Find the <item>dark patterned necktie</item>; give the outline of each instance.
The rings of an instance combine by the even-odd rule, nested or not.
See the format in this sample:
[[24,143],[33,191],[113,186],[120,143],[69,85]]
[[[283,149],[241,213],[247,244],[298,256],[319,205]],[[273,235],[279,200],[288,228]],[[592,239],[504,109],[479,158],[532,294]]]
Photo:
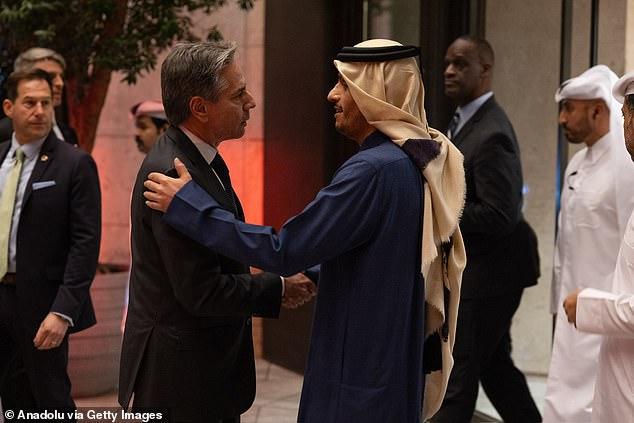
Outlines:
[[456,130],[460,121],[460,116],[458,112],[455,112],[452,119],[449,124],[447,131],[447,137],[451,139],[454,135],[455,137]]
[[229,174],[229,170],[225,162],[218,152],[215,157],[212,161],[210,165],[216,174],[219,178],[223,186],[225,191],[231,200],[233,205],[234,211],[237,211],[234,195]]

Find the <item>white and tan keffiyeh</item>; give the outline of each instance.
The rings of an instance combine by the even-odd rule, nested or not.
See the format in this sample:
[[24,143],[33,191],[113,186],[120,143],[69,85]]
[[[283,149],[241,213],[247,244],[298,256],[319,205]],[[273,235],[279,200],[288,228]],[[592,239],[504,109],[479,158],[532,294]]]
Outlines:
[[[452,352],[454,343],[462,273],[466,264],[464,245],[458,224],[464,204],[465,192],[465,181],[462,154],[442,133],[428,126],[424,108],[424,88],[417,62],[412,56],[395,60],[379,61],[334,61],[336,67],[350,89],[353,99],[368,122],[391,139],[408,153],[421,170],[424,178],[424,210],[422,240],[422,271],[425,281],[426,318],[425,327],[425,338],[437,333],[441,338],[442,370],[433,372],[427,377],[424,396],[423,417],[427,420],[439,409],[445,394],[448,380],[453,364]],[[355,49],[395,46],[402,45],[390,40],[375,39],[356,44]]]

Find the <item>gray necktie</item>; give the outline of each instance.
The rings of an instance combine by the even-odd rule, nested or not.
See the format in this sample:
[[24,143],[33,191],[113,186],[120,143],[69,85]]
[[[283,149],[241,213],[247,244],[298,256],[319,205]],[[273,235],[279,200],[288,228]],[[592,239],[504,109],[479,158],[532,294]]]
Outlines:
[[15,152],[15,159],[13,167],[9,172],[5,183],[0,201],[0,279],[4,277],[8,270],[9,242],[14,208],[17,189],[19,181],[24,157],[24,153],[20,147]]

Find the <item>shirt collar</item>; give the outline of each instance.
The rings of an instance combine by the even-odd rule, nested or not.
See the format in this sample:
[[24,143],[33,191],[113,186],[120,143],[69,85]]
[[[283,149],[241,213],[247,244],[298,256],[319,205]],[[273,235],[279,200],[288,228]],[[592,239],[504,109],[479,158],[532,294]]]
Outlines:
[[586,158],[592,163],[594,163],[609,150],[611,141],[611,132],[608,132],[593,144],[592,146],[588,147],[586,154]]
[[[461,128],[478,110],[487,100],[493,96],[493,91],[489,91],[465,105],[457,108],[456,111],[460,116],[459,124],[457,129]],[[455,131],[458,132],[458,130]]]
[[12,156],[17,149],[21,147],[24,154],[26,160],[30,160],[37,156],[39,153],[43,144],[47,137],[44,137],[33,142],[28,143],[23,145],[19,144],[15,136],[15,132],[13,132],[12,137],[11,146],[8,153],[8,156]]
[[210,164],[215,157],[219,150],[208,144],[183,126],[178,127],[186,134],[196,147],[207,163]]
[[360,147],[360,150],[363,150],[375,147],[380,144],[386,141],[386,135],[381,132],[377,130],[366,137]]

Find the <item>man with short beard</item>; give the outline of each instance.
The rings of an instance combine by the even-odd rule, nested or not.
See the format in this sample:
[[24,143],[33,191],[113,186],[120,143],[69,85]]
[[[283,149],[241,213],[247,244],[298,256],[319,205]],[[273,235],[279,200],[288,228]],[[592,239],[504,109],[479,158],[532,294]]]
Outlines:
[[568,165],[564,175],[554,261],[551,310],[557,316],[544,405],[544,422],[590,422],[593,405],[593,395],[601,336],[579,332],[570,325],[560,307],[564,298],[568,293],[584,287],[606,290],[610,288],[619,246],[630,214],[634,208],[634,171],[624,147],[619,105],[612,101],[611,89],[617,77],[607,66],[598,65],[563,83],[554,97],[561,106],[559,121],[569,141],[574,144],[585,144],[585,148],[575,154]]
[[[631,393],[634,382],[634,306],[634,248],[634,214],[629,219],[616,263],[616,267],[611,285],[606,291],[589,288],[571,293],[564,301],[563,305],[570,323],[575,324],[580,331],[602,335],[602,340],[598,362],[592,412],[592,423],[629,421],[634,414],[634,398]],[[622,110],[624,117],[625,144],[629,154],[622,150],[620,152],[626,160],[634,157],[634,72],[630,72],[622,77],[615,85],[612,92],[616,100],[623,103]]]

